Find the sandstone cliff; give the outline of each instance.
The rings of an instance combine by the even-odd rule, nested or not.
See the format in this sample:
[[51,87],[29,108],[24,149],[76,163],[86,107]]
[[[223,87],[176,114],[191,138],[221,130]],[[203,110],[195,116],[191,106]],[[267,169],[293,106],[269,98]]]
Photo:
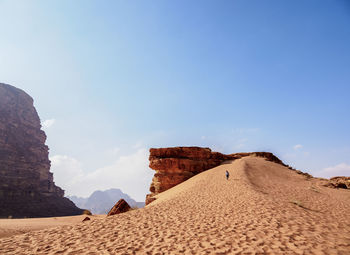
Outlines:
[[40,119],[33,105],[33,99],[23,91],[12,86],[0,83],[0,217],[32,217],[55,216],[79,214],[83,211],[78,208],[68,199],[63,197],[65,192],[60,188],[56,186],[53,180],[53,175],[50,171],[50,162],[48,158],[48,148],[45,144],[46,138],[45,134],[41,129]]
[[212,152],[209,148],[193,147],[175,147],[171,148],[151,148],[149,158],[150,162],[149,166],[156,171],[150,187],[151,194],[146,195],[146,204],[148,204],[154,200],[154,195],[155,195],[173,187],[199,173],[217,166],[228,160],[233,160],[248,156],[262,157],[269,161],[271,161],[286,166],[283,162],[271,153],[266,152],[239,153],[226,155],[218,152]]

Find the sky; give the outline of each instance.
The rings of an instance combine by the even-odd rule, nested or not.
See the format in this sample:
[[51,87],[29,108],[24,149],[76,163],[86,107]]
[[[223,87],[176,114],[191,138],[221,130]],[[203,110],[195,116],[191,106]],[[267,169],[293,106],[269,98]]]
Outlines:
[[327,177],[342,175],[350,176],[350,99],[350,2],[345,0],[273,1],[248,0],[211,1],[165,0],[135,1],[80,0],[0,0],[0,81],[22,89],[32,96],[46,135],[55,183],[66,190],[66,195],[89,196],[93,191],[118,188],[138,201],[144,201],[154,172],[148,168],[149,147],[200,146],[224,153],[248,151],[271,151],[289,165],[316,176]]

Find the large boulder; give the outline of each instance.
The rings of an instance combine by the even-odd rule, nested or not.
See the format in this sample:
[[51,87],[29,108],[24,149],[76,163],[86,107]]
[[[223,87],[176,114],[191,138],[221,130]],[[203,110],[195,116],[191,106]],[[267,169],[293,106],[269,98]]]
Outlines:
[[123,213],[129,211],[131,208],[127,202],[123,199],[120,199],[112,208],[108,213],[107,216],[111,216],[117,214]]

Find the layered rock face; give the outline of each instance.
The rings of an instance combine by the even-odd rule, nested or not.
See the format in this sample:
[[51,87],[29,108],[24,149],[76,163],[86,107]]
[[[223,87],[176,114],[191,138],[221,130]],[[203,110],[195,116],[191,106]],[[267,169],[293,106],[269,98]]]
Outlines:
[[284,165],[283,162],[271,153],[266,152],[239,153],[227,155],[216,152],[212,152],[209,148],[193,147],[175,147],[171,148],[150,148],[150,162],[149,166],[156,171],[150,187],[151,194],[146,195],[146,204],[148,204],[154,200],[154,195],[155,195],[173,187],[199,173],[217,166],[227,160],[233,160],[248,156],[253,156],[262,157],[270,161]]
[[45,134],[41,129],[40,119],[33,105],[33,99],[23,91],[12,86],[0,83],[0,217],[32,217],[55,216],[79,214],[83,211],[74,205],[71,201],[64,197],[64,191],[60,188],[56,186],[53,180],[53,175],[50,171],[50,162],[48,158],[48,148],[45,144],[46,138]]

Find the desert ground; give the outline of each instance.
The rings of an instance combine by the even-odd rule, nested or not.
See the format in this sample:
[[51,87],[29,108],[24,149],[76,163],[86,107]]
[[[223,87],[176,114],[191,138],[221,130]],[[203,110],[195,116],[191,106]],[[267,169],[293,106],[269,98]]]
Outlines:
[[[321,186],[317,179],[308,179],[283,166],[254,157],[246,157],[217,167],[204,172],[158,195],[156,200],[144,208],[109,217],[98,217],[86,222],[74,221],[67,225],[41,229],[0,239],[0,254],[205,254],[350,254],[350,190],[334,189]],[[20,220],[2,220],[0,224],[6,228]],[[225,174],[226,169],[230,172],[230,178],[226,181]]]
[[15,235],[26,233],[34,230],[38,230],[50,228],[59,226],[72,225],[80,223],[86,217],[90,217],[88,218],[93,219],[102,218],[107,215],[79,215],[77,216],[54,217],[42,218],[37,218],[15,219],[0,219],[0,238],[9,237]]

